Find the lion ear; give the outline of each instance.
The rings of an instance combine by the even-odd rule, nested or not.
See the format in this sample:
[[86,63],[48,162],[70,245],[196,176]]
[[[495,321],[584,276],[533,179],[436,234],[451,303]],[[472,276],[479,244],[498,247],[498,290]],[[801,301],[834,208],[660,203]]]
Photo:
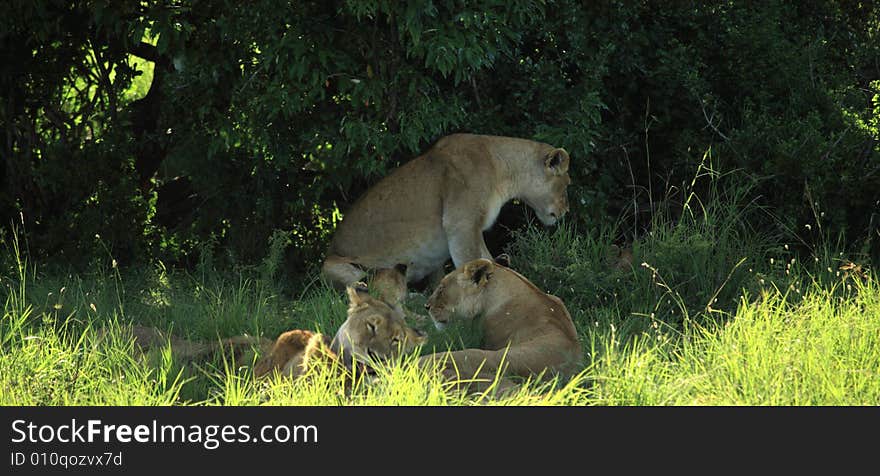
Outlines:
[[570,158],[568,153],[563,148],[558,148],[551,151],[545,158],[545,165],[548,170],[559,175],[566,173],[569,168]]
[[367,323],[371,326],[373,331],[374,331],[383,323],[384,319],[381,315],[377,314],[370,314],[366,319]]
[[482,287],[491,278],[494,267],[494,263],[492,261],[485,259],[479,259],[466,265],[463,271],[466,278],[470,280],[475,284]]
[[366,284],[362,282],[358,282],[350,284],[346,287],[346,290],[349,300],[351,306],[355,306],[359,304],[363,301],[364,297],[368,296],[368,288]]
[[505,253],[499,255],[494,258],[495,263],[505,267],[511,268],[511,259],[509,255]]

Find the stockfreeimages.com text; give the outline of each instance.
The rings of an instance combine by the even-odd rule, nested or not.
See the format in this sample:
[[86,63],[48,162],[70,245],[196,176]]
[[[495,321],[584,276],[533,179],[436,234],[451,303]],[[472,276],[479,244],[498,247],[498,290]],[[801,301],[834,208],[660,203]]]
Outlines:
[[122,424],[105,424],[101,420],[89,419],[82,423],[73,418],[69,424],[55,425],[40,425],[20,419],[12,422],[13,443],[109,443],[200,444],[206,449],[216,449],[223,443],[318,443],[318,428],[314,425],[264,425],[252,432],[250,425],[189,425],[159,424],[155,419],[149,424],[132,425]]

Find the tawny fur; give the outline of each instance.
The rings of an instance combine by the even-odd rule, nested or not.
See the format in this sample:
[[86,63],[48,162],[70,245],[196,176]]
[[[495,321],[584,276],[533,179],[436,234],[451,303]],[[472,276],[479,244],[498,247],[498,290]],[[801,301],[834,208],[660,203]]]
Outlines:
[[445,276],[428,301],[429,312],[434,320],[441,325],[456,317],[471,318],[482,316],[483,342],[480,348],[428,355],[421,358],[421,364],[428,366],[440,363],[446,376],[451,379],[479,379],[484,385],[500,373],[507,376],[532,377],[540,374],[570,376],[581,366],[582,350],[572,319],[565,305],[559,298],[543,292],[519,273],[486,259],[478,259]]
[[[174,359],[182,361],[190,361],[210,358],[218,354],[231,359],[237,367],[251,364],[255,353],[266,353],[272,345],[272,340],[260,337],[243,335],[214,340],[198,341],[188,340],[160,330],[154,327],[133,325],[130,330],[134,345],[133,350],[133,357],[141,360],[146,359],[149,353],[157,349],[168,347]],[[99,333],[100,339],[106,338],[107,330],[103,328]]]
[[451,258],[456,268],[476,258],[491,258],[482,235],[495,221],[502,206],[510,200],[519,199],[532,208],[545,225],[555,224],[568,210],[567,190],[570,180],[568,173],[570,158],[565,150],[543,143],[519,138],[466,134],[454,134],[441,139],[424,154],[402,165],[367,191],[345,213],[333,236],[322,270],[324,278],[340,288],[366,277],[366,269],[391,268],[398,264],[408,265],[407,282],[417,281],[431,274],[441,273],[447,260]]
[[153,349],[169,346],[175,359],[190,360],[207,358],[219,353],[233,358],[236,366],[247,365],[254,361],[253,349],[261,356],[254,366],[254,374],[258,379],[277,372],[286,377],[299,378],[316,365],[338,365],[340,369],[369,364],[372,358],[383,359],[393,358],[402,353],[411,352],[426,341],[425,333],[406,325],[402,303],[406,291],[405,268],[399,266],[386,270],[378,270],[373,282],[378,289],[378,297],[371,296],[365,283],[356,283],[347,287],[349,302],[346,321],[342,324],[332,340],[321,333],[298,329],[286,331],[273,341],[265,338],[241,335],[214,341],[192,341],[180,338],[151,327],[133,326],[131,330],[134,341],[134,352],[140,359]]
[[416,347],[426,341],[426,335],[406,324],[401,302],[405,293],[404,269],[397,267],[377,273],[374,283],[379,289],[379,297],[372,297],[364,283],[356,283],[347,287],[349,302],[346,320],[340,327],[331,341],[321,334],[303,330],[291,330],[280,335],[270,351],[255,367],[255,375],[260,378],[276,371],[287,377],[297,378],[305,374],[314,365],[339,365],[349,369],[356,364],[369,365],[373,358],[384,359],[393,358],[402,353],[412,352]]

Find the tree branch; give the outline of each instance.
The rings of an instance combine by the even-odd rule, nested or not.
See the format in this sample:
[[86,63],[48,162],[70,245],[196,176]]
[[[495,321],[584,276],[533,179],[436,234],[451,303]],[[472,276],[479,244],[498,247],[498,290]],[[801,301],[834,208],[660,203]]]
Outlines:
[[149,43],[141,41],[140,43],[134,46],[130,53],[131,54],[138,57],[155,63],[160,64],[164,67],[170,66],[170,61],[159,53],[157,48],[153,45]]

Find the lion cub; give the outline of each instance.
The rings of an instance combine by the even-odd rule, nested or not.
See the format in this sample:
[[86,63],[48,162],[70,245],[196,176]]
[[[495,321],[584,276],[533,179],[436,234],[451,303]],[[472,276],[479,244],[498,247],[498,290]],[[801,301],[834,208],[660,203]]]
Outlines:
[[453,318],[472,319],[482,315],[484,341],[480,348],[433,354],[421,357],[420,363],[425,366],[442,363],[445,377],[456,379],[473,379],[483,382],[491,382],[497,373],[523,377],[533,376],[546,372],[569,377],[576,371],[582,359],[582,351],[575,327],[566,306],[559,298],[543,292],[522,275],[498,263],[485,259],[477,259],[446,275],[427,301],[426,307],[436,326],[441,329]]
[[[411,352],[426,341],[426,334],[407,325],[404,319],[404,315],[396,289],[392,294],[385,288],[380,299],[370,295],[366,284],[360,282],[346,287],[349,303],[346,320],[340,327],[332,340],[319,333],[303,330],[291,330],[280,335],[267,356],[257,363],[254,376],[262,377],[276,371],[285,377],[300,377],[316,364],[341,365],[350,370],[356,365],[367,371],[370,364]],[[400,283],[405,284],[401,278]]]

